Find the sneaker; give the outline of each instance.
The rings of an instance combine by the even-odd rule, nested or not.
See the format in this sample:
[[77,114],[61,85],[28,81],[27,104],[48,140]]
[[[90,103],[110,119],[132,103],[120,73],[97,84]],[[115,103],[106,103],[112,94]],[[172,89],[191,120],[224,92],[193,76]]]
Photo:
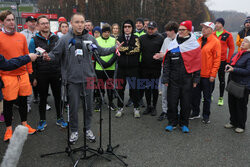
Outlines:
[[33,102],[33,103],[37,104],[39,102],[39,98],[38,97],[34,97]]
[[132,99],[130,98],[127,103],[126,106],[127,107],[131,107],[133,104]]
[[48,104],[46,104],[46,111],[47,111],[51,110],[51,106]]
[[143,115],[146,115],[152,112],[152,108],[153,107],[149,106],[146,108],[147,109],[143,111]]
[[223,97],[219,97],[218,104],[218,106],[223,106],[224,104],[224,102]]
[[200,115],[197,115],[191,114],[189,118],[191,120],[195,119],[199,119],[200,117]]
[[186,126],[182,126],[181,128],[183,133],[189,133],[189,128]]
[[7,129],[4,136],[4,142],[7,142],[11,139],[13,131],[12,133],[12,129]]
[[70,136],[69,142],[72,144],[75,144],[78,139],[78,132],[72,132]]
[[31,104],[27,104],[27,112],[31,112]]
[[140,112],[139,108],[134,108],[134,117],[136,118],[140,118]]
[[210,120],[208,119],[202,119],[202,122],[205,124],[210,124]]
[[99,104],[98,103],[95,107],[94,111],[96,112],[100,112],[101,108]]
[[162,95],[162,91],[159,91],[159,95]]
[[152,107],[152,111],[151,109],[152,113],[151,111],[151,116],[156,116],[157,114],[157,112],[156,107]]
[[239,133],[243,133],[244,131],[245,130],[241,128],[237,128],[236,127],[235,132]]
[[113,102],[108,106],[111,110],[112,111],[116,111],[117,109],[114,103]]
[[118,108],[117,112],[116,113],[115,117],[120,118],[123,114],[123,108]]
[[228,129],[235,127],[230,123],[228,123],[223,126]]
[[32,135],[32,134],[36,133],[36,129],[31,128],[30,125],[27,124],[25,125],[28,129],[28,134]]
[[144,101],[143,103],[143,99],[142,98],[139,102],[140,107],[144,108],[145,106]]
[[5,122],[4,115],[2,113],[0,116],[0,122]]
[[47,127],[47,124],[45,120],[41,120],[39,123],[38,128],[37,126],[37,131],[41,131],[40,132],[45,130],[45,127]]
[[91,142],[95,142],[95,140],[96,138],[91,130],[87,130],[86,133],[86,138]]
[[165,130],[169,132],[172,132],[175,128],[176,130],[176,126],[175,126],[170,125],[166,126]]
[[56,121],[56,125],[63,127],[61,128],[66,128],[68,125],[69,124],[65,122],[63,118],[61,118]]
[[163,112],[162,112],[158,118],[158,119],[156,120],[161,121],[167,118],[167,113]]

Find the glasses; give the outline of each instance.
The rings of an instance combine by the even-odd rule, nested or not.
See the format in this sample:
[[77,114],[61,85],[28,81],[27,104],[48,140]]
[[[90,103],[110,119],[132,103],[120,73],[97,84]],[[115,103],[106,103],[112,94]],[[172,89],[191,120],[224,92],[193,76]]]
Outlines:
[[40,23],[40,25],[44,26],[45,25],[49,25],[49,22],[43,22],[45,23]]
[[187,30],[188,29],[179,29],[177,30],[183,32]]
[[124,26],[124,28],[131,28],[133,26]]

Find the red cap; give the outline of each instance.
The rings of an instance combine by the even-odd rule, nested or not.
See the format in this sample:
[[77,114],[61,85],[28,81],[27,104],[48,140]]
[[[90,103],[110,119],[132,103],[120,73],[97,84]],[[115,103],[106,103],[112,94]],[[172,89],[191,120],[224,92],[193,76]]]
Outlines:
[[62,17],[61,16],[58,20],[58,22],[67,22],[66,18]]
[[180,25],[180,26],[184,26],[188,29],[187,30],[191,32],[192,30],[192,21],[188,20],[187,21],[183,21]]

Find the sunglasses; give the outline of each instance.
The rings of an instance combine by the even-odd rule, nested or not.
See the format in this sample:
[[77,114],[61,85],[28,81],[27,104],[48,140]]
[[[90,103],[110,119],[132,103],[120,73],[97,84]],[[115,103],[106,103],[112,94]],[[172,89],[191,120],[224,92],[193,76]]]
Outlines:
[[131,28],[133,26],[124,26],[124,28]]
[[179,29],[177,30],[183,32],[187,30],[188,29]]

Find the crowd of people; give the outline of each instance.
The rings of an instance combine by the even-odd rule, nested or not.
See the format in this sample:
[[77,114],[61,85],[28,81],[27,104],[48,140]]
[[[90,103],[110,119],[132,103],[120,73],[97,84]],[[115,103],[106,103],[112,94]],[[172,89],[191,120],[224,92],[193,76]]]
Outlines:
[[[6,130],[3,141],[9,141],[12,135],[12,110],[13,104],[18,104],[22,125],[29,127],[29,134],[44,131],[47,125],[46,114],[48,107],[47,99],[50,87],[53,95],[57,119],[56,124],[62,128],[66,128],[69,124],[64,121],[62,108],[69,106],[70,143],[75,143],[78,139],[78,113],[79,103],[83,103],[83,109],[86,113],[86,125],[85,129],[87,138],[91,141],[95,141],[95,136],[91,130],[92,111],[99,112],[105,103],[114,113],[117,120],[129,111],[125,107],[133,106],[134,117],[139,118],[143,115],[157,116],[158,95],[162,96],[161,106],[162,110],[158,117],[158,121],[169,120],[165,130],[170,133],[179,126],[184,134],[189,132],[189,120],[200,118],[200,103],[203,102],[202,123],[210,124],[212,94],[215,86],[215,79],[218,74],[219,81],[219,94],[218,105],[223,107],[224,103],[223,97],[226,84],[225,72],[229,72],[228,83],[237,83],[242,89],[243,93],[240,97],[235,91],[236,88],[228,87],[228,101],[230,117],[230,122],[226,124],[224,128],[232,128],[239,133],[244,132],[247,116],[247,108],[250,86],[250,18],[248,17],[244,23],[244,29],[238,33],[236,44],[239,52],[234,53],[235,48],[232,34],[224,29],[225,22],[223,18],[216,19],[215,23],[211,22],[201,23],[202,29],[202,36],[198,37],[193,33],[194,29],[190,20],[183,21],[179,24],[172,20],[165,25],[165,32],[159,33],[157,22],[141,18],[136,19],[135,23],[131,20],[125,20],[120,27],[118,23],[110,24],[106,23],[101,26],[94,27],[92,20],[86,20],[83,14],[79,13],[73,14],[68,22],[63,16],[58,19],[58,32],[50,32],[50,21],[47,16],[42,15],[37,18],[29,17],[25,20],[28,28],[20,33],[16,32],[15,25],[15,16],[9,11],[2,11],[0,15],[0,19],[2,27],[0,34],[0,61],[3,101],[3,111],[0,120],[6,124]],[[31,128],[27,123],[27,113],[31,111],[32,97],[34,103],[39,102],[39,112],[38,125],[36,129]],[[129,85],[129,92],[128,103],[124,102],[125,86]],[[36,55],[39,47],[46,51],[41,56]],[[89,86],[94,77],[94,88]],[[107,94],[108,103],[105,102],[105,94]],[[144,105],[144,96],[147,101]],[[63,91],[65,85],[67,92]],[[60,105],[65,101],[65,106]],[[117,105],[113,102],[117,99]]]

